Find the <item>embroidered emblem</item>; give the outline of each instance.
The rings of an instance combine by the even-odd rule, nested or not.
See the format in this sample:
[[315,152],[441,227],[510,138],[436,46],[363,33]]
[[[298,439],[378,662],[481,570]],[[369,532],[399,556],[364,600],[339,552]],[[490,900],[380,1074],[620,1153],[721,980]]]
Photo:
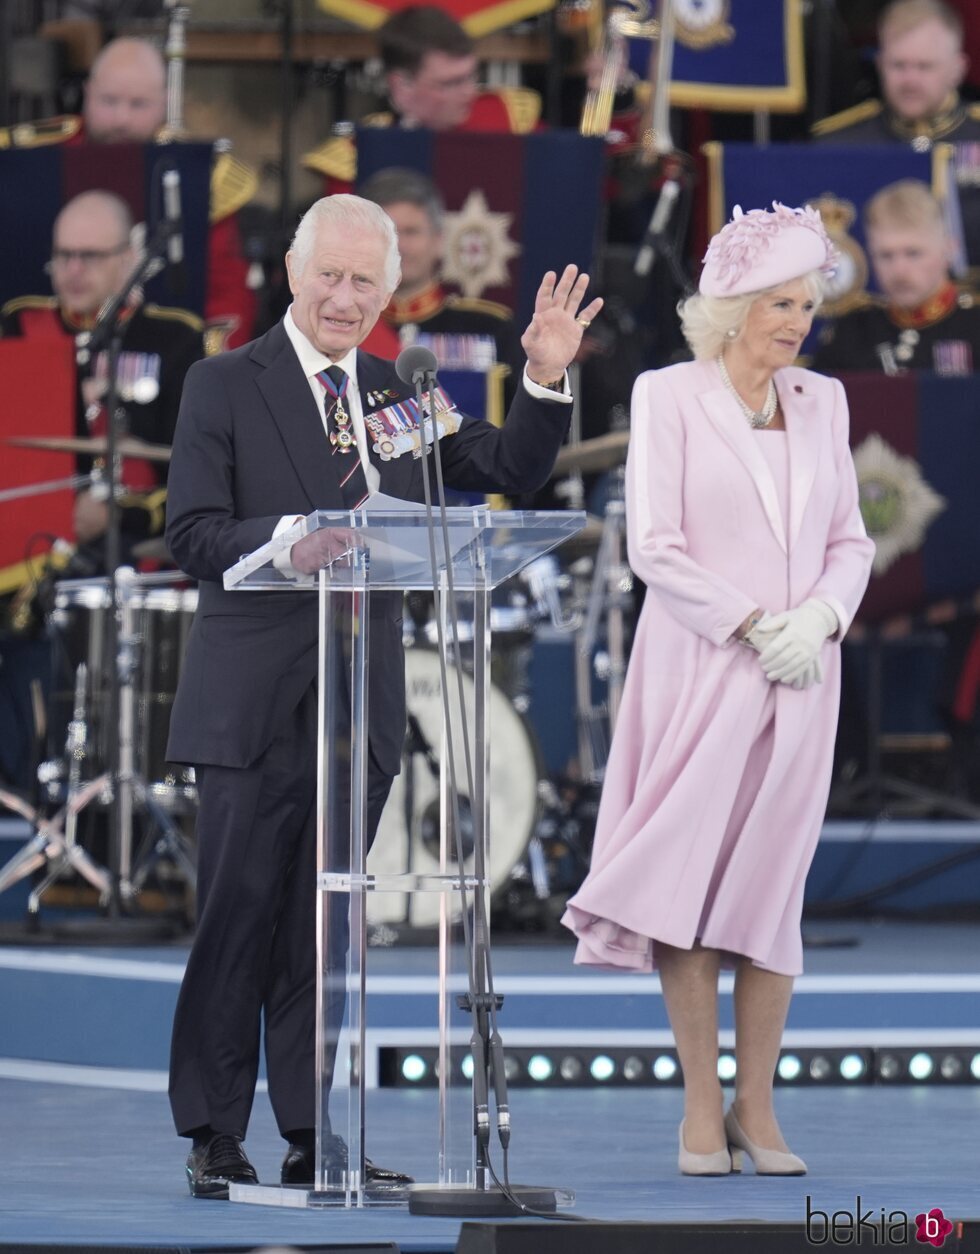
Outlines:
[[869,535],[877,546],[872,571],[882,576],[902,554],[915,552],[921,547],[930,524],[946,507],[946,501],[924,479],[919,465],[911,458],[900,455],[876,433],[871,433],[854,453],[854,463],[858,481],[860,509]]
[[673,0],[676,28],[676,40],[687,47],[700,50],[732,42],[735,37],[735,30],[728,21],[730,14],[730,0]]
[[836,317],[864,304],[867,298],[866,288],[869,272],[867,257],[860,244],[848,233],[858,213],[853,203],[826,193],[807,203],[818,211],[832,243],[837,251],[835,272],[825,275],[826,295],[820,311],[821,316]]
[[460,211],[445,213],[445,250],[441,277],[447,283],[457,285],[466,297],[479,297],[484,290],[493,287],[505,287],[509,284],[508,263],[521,252],[520,246],[508,238],[513,219],[513,214],[491,212],[482,191],[473,189]]

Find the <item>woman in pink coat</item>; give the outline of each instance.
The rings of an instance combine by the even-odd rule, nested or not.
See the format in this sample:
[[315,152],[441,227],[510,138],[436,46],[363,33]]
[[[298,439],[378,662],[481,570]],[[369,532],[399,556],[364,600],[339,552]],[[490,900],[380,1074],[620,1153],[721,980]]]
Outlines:
[[[793,366],[834,265],[834,251],[816,211],[775,205],[773,211],[741,212],[710,242],[698,293],[680,306],[683,329],[697,360],[642,375],[634,387],[627,475],[628,550],[631,567],[647,586],[602,795],[590,872],[562,920],[578,937],[576,962],[646,972],[657,967],[685,1081],[684,1119],[679,1130],[679,1167],[684,1174],[717,1175],[740,1169],[744,1150],[760,1174],[804,1174],[806,1166],[784,1143],[772,1106],[773,1079],[794,978],[801,970],[800,920],[805,879],[821,829],[829,787],[839,704],[840,642],[864,594],[874,553],[859,511],[842,384]],[[718,1074],[717,980],[721,965],[735,965],[736,1086],[734,1103],[725,1115]]]

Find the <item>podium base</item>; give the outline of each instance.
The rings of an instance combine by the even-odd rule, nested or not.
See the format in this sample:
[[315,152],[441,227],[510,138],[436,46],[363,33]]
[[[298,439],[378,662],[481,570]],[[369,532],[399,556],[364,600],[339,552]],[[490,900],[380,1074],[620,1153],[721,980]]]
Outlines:
[[[408,1208],[410,1214],[450,1217],[514,1217],[524,1213],[511,1197],[495,1187],[488,1189],[453,1186],[415,1186],[409,1191]],[[574,1193],[537,1186],[518,1185],[510,1185],[510,1194],[528,1209],[549,1214],[555,1213],[559,1205],[573,1205]]]

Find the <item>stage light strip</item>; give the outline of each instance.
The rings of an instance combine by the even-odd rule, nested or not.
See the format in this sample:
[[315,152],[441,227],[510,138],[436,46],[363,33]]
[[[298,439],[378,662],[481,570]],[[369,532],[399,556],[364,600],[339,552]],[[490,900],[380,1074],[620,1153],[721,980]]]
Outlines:
[[[899,1050],[843,1049],[817,1049],[783,1050],[777,1068],[777,1083],[784,1087],[930,1084],[968,1086],[980,1085],[980,1050],[964,1047],[932,1046],[928,1048]],[[504,1048],[504,1066],[510,1087],[554,1090],[574,1088],[656,1088],[680,1086],[682,1079],[675,1050],[588,1049],[578,1045],[556,1050]],[[385,1088],[431,1088],[439,1083],[439,1053],[433,1048],[408,1051],[389,1049],[381,1052],[378,1077]],[[450,1055],[454,1082],[462,1084],[472,1075],[472,1061],[466,1046],[454,1046]],[[737,1062],[732,1052],[721,1050],[717,1060],[717,1074],[723,1084],[731,1084],[736,1080]]]

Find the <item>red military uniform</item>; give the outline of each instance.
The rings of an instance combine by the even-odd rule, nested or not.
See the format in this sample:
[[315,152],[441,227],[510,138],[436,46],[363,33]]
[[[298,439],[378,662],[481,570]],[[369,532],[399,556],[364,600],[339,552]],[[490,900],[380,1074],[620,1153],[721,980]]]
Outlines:
[[[475,99],[468,118],[459,126],[451,129],[455,132],[475,133],[480,132],[526,134],[538,128],[541,110],[541,100],[537,92],[527,88],[502,88],[481,92]],[[300,163],[307,169],[325,176],[324,194],[352,192],[357,176],[357,158],[355,141],[350,134],[336,134],[317,148],[304,155]],[[389,111],[365,116],[358,124],[366,126],[388,127],[399,124],[397,116]]]
[[[256,313],[256,298],[247,281],[249,265],[242,253],[238,212],[254,195],[257,187],[257,176],[249,166],[226,153],[221,153],[212,167],[205,315],[209,351],[238,346],[252,338]],[[88,142],[83,117],[68,115],[0,129],[0,149],[55,144],[79,145]]]

